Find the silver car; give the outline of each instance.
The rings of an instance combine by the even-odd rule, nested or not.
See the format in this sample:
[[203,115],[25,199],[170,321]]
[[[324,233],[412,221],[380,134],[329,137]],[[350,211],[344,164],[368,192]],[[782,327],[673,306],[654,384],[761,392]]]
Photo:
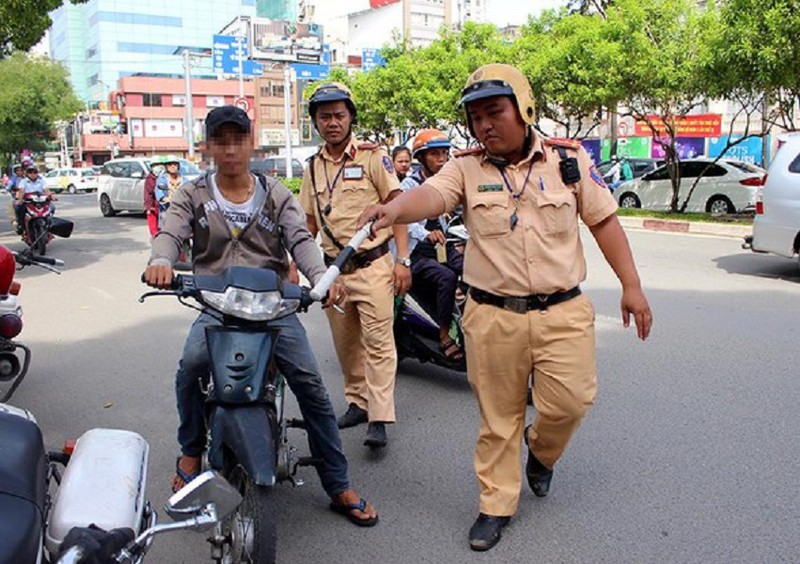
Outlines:
[[[699,180],[686,209],[689,212],[725,213],[754,212],[758,189],[763,185],[766,171],[760,167],[741,161],[730,159],[722,159],[715,163],[710,158],[698,158],[679,162],[681,182],[679,193],[678,206],[682,205],[692,185],[703,170],[710,166]],[[629,208],[641,208],[668,212],[672,196],[672,186],[666,166],[662,166],[638,179],[622,184],[617,190],[617,196],[620,207]]]
[[[98,201],[101,213],[107,217],[113,216],[122,211],[137,213],[144,213],[144,181],[150,170],[150,159],[144,158],[121,158],[110,160],[104,164],[100,175],[98,191]],[[197,177],[201,173],[190,161],[183,159],[178,159],[180,166],[180,172],[184,180],[188,181]]]

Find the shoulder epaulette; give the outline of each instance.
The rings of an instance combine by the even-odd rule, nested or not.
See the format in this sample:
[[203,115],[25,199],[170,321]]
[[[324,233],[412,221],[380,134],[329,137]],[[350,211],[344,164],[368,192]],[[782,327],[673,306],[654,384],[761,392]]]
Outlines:
[[455,158],[473,155],[480,155],[484,153],[484,148],[479,146],[461,150],[454,152],[454,156]]
[[375,150],[380,148],[381,146],[380,144],[371,142],[362,142],[357,145],[357,149],[360,150]]
[[549,146],[558,147],[562,147],[575,150],[579,149],[581,146],[581,142],[577,140],[573,139],[565,138],[556,138],[545,138],[544,143]]

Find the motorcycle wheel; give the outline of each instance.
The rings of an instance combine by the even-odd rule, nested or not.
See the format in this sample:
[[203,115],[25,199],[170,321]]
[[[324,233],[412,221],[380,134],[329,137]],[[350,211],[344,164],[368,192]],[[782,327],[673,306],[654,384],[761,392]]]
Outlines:
[[47,236],[43,226],[39,221],[35,221],[30,224],[31,232],[31,241],[34,253],[44,257],[46,253]]
[[271,487],[257,485],[242,467],[237,465],[226,478],[239,491],[244,499],[235,512],[222,523],[223,532],[228,541],[223,550],[223,562],[228,564],[241,563],[264,564],[274,563],[276,558],[276,525],[275,518],[276,512],[274,494]]

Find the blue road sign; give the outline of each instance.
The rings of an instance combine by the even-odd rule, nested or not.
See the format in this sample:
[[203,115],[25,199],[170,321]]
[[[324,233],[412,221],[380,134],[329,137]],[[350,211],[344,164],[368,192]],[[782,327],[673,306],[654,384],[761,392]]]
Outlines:
[[380,55],[380,49],[368,48],[364,48],[362,51],[362,72],[368,72],[380,66],[385,66],[386,60]]
[[316,65],[312,64],[297,63],[291,65],[295,71],[299,80],[320,80],[328,78],[330,67],[330,50],[329,45],[324,44],[320,64]]
[[244,74],[251,74],[246,72],[248,59],[248,50],[247,39],[243,37],[219,35],[213,35],[212,62],[214,72],[229,74],[238,74],[240,64],[242,64]]

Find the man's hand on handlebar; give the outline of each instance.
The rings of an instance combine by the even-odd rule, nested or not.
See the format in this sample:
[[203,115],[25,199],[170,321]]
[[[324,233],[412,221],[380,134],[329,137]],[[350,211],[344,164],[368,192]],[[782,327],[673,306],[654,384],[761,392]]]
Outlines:
[[344,286],[338,282],[334,282],[329,289],[327,298],[323,304],[323,309],[334,306],[339,306],[344,300],[346,296],[346,292]]
[[149,286],[165,290],[171,289],[171,286],[173,278],[173,270],[171,266],[161,265],[148,265],[143,275],[144,281]]
[[358,224],[359,229],[374,219],[376,221],[372,224],[370,238],[374,238],[377,231],[384,228],[392,226],[396,221],[398,213],[391,205],[384,204],[382,205],[373,205],[366,208],[359,217]]

